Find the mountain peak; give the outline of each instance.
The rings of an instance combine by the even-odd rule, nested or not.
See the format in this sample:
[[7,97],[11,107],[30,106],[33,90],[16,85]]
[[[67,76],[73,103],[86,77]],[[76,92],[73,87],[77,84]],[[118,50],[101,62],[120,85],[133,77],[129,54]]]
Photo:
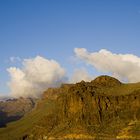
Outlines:
[[91,82],[96,85],[101,86],[106,86],[110,87],[117,86],[121,85],[121,82],[115,78],[110,76],[105,75],[101,75],[103,76],[100,76],[96,78],[92,81]]

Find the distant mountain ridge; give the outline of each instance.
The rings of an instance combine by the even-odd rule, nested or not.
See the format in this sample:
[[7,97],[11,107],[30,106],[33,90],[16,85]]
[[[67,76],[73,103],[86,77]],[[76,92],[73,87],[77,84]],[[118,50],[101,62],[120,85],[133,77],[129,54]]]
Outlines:
[[[78,139],[82,140],[93,139],[101,139],[99,140],[106,139],[114,140],[119,139],[133,139],[140,140],[140,83],[125,84],[114,78],[109,76],[101,76],[90,82],[86,82],[82,81],[78,83],[74,84],[64,84],[59,88],[51,88],[44,92],[42,99],[38,101],[37,105],[32,112],[28,114],[20,120],[8,125],[7,128],[0,130],[0,136],[2,140],[8,139],[7,132],[9,130],[8,134],[12,140],[20,139],[27,140],[46,140],[54,140],[61,139],[65,140]],[[16,130],[12,130],[13,127]]]
[[27,113],[34,107],[35,103],[35,101],[33,99],[29,98],[25,98],[19,97],[21,98],[4,98],[4,99],[0,101],[0,127],[4,127],[8,122],[15,121],[19,119],[25,115]]
[[9,99],[13,99],[13,97],[7,96],[5,96],[1,95],[0,97],[0,101],[5,101]]

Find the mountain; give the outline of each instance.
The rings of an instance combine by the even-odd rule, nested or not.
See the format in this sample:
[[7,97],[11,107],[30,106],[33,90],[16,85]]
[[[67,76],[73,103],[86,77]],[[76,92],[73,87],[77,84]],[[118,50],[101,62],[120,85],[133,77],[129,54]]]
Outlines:
[[128,84],[122,83],[118,80],[112,77],[106,76],[101,76],[90,82],[86,82],[82,81],[80,83],[72,84],[64,84],[59,88],[51,88],[44,92],[42,99],[40,99],[34,109],[24,117],[18,121],[14,122],[8,124],[6,128],[0,129],[0,136],[1,140],[20,140],[18,139],[27,140],[39,140],[72,139],[97,139],[111,139],[140,139],[140,83],[134,83]]
[[25,115],[27,113],[33,108],[35,104],[35,100],[34,100],[30,98],[23,98],[22,97],[15,99],[13,98],[5,99],[0,101],[0,127],[5,127],[8,122],[15,121],[19,119]]

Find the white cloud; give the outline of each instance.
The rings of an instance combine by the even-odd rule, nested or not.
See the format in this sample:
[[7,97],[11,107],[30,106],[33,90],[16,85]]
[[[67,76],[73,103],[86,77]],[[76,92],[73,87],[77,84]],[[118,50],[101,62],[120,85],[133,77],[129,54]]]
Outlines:
[[98,52],[89,52],[84,48],[75,48],[74,51],[77,57],[82,60],[87,64],[91,65],[101,72],[105,72],[110,73],[114,76],[118,78],[118,77],[122,80],[126,79],[130,82],[140,82],[140,57],[136,56],[132,54],[116,54],[104,49],[103,49]]
[[17,97],[21,97],[19,96],[26,97],[36,97],[40,96],[40,94],[49,87],[53,87],[58,86],[63,82],[65,81],[65,71],[57,62],[53,60],[49,60],[39,56],[36,57],[32,59],[25,59],[23,62],[23,68],[21,69],[15,67],[11,67],[8,69],[7,70],[9,73],[11,77],[11,82],[10,80],[9,84],[11,91],[12,96]]
[[92,80],[93,78],[93,76],[92,76],[88,73],[86,69],[82,68],[83,69],[76,69],[73,74],[71,78],[70,79],[70,83],[76,83],[82,81],[82,80],[87,81],[87,82]]
[[14,63],[22,60],[21,59],[20,57],[16,57],[12,56],[11,58],[10,56],[10,62]]

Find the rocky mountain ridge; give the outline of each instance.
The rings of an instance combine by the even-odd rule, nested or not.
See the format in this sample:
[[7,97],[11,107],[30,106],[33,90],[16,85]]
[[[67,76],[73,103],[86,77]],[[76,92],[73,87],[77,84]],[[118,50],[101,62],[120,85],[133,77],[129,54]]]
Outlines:
[[33,108],[35,104],[35,100],[30,98],[25,98],[19,97],[21,98],[12,98],[12,99],[10,98],[3,101],[0,101],[0,127],[4,127],[8,122],[15,121],[19,119],[25,115],[26,113],[30,112],[32,108]]

